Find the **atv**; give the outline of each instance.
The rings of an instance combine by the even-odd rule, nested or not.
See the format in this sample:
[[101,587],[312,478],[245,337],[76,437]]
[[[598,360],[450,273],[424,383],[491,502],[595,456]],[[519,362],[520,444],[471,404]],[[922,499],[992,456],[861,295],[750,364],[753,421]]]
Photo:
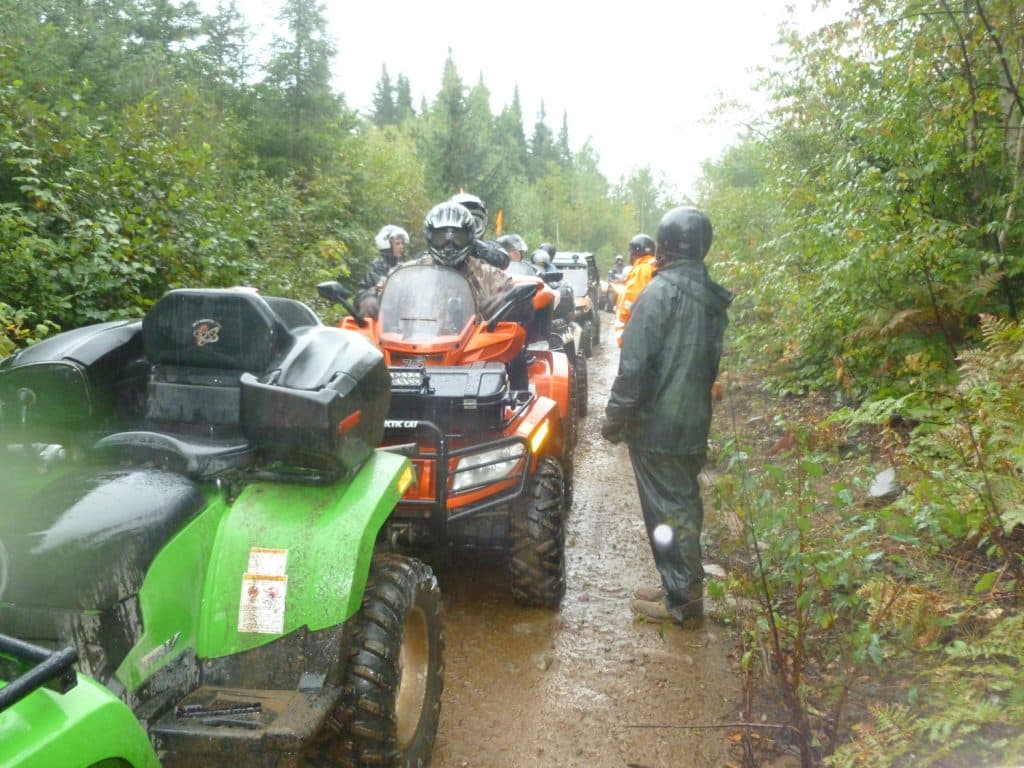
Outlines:
[[413,263],[393,269],[383,289],[377,318],[362,318],[353,310],[343,287],[334,282],[319,285],[321,295],[344,306],[352,316],[343,318],[341,327],[362,332],[380,348],[391,371],[392,397],[381,447],[408,455],[416,468],[417,482],[407,490],[386,525],[390,542],[396,547],[425,548],[444,556],[458,548],[497,550],[505,553],[513,598],[523,606],[558,607],[565,591],[565,529],[573,444],[566,430],[571,407],[570,364],[564,352],[527,346],[528,332],[536,336],[545,333],[510,319],[526,305],[551,300],[551,292],[537,294],[543,283],[539,278],[516,284],[492,317],[482,317],[467,279],[457,270],[439,265]]
[[443,635],[438,581],[427,564],[377,545],[388,517],[414,478],[408,458],[379,450],[390,399],[390,376],[381,353],[361,335],[323,325],[306,304],[241,290],[185,290],[170,291],[139,321],[107,322],[60,334],[0,361],[0,486],[4,494],[0,544],[0,765],[11,766],[426,765],[438,728],[443,675]]
[[[583,330],[575,320],[575,302],[572,288],[563,278],[563,274],[558,271],[539,272],[533,265],[525,262],[511,262],[507,270],[516,282],[531,284],[541,280],[534,302],[535,315],[533,320],[527,328],[527,343],[530,350],[549,349],[563,353],[567,356],[570,366],[570,399],[568,413],[564,416],[570,444],[575,445],[579,436],[579,422],[587,413],[588,389],[588,375],[586,358],[581,351]],[[568,499],[571,505],[571,484]]]
[[595,347],[601,344],[600,316],[597,309],[601,300],[600,289],[600,273],[593,255],[587,252],[557,252],[553,259],[552,268],[561,272],[564,280],[572,286],[575,302],[575,319],[582,329],[581,352],[587,357],[591,356]]

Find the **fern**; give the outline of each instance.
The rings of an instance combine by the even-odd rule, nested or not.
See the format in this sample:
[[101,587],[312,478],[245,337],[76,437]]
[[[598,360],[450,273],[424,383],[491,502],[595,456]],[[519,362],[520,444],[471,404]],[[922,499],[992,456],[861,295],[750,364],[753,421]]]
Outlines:
[[[852,738],[824,762],[833,768],[853,768],[857,766],[932,766],[957,756],[978,765],[997,764],[1004,760],[1017,761],[1024,755],[1024,630],[1024,615],[1010,614],[990,622],[987,629],[949,644],[935,660],[916,699],[921,703],[915,708],[901,703],[871,706],[869,719],[854,726]],[[877,585],[867,591],[876,593],[881,588]]]

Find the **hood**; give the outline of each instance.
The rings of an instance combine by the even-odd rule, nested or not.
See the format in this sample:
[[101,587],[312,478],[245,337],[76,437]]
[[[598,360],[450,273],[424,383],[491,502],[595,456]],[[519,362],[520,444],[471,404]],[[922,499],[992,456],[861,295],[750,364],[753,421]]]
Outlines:
[[703,262],[691,259],[679,259],[657,270],[656,275],[668,280],[696,300],[706,305],[713,311],[719,313],[724,312],[734,299],[734,294],[730,291],[712,280]]

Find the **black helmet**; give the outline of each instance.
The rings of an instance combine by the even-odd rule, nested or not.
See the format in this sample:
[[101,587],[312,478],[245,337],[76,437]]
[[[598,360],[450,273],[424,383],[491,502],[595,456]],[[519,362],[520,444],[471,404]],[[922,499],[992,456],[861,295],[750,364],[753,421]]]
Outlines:
[[449,201],[435,206],[428,213],[424,222],[424,230],[429,252],[436,262],[449,266],[457,266],[467,259],[475,240],[475,222],[471,212],[463,206]]
[[644,255],[654,255],[656,248],[654,240],[648,235],[640,233],[636,235],[630,240],[629,245],[630,256],[632,262]]
[[485,232],[488,218],[486,205],[478,196],[467,193],[461,192],[450,198],[449,202],[460,204],[468,209],[471,213],[475,222],[475,236],[478,238],[482,237]]
[[543,271],[550,270],[552,256],[542,247],[536,250],[532,255],[531,260],[535,267]]
[[709,218],[701,211],[692,207],[677,207],[666,213],[661,220],[657,229],[657,259],[659,264],[681,258],[702,260],[706,255],[713,240],[713,229]]
[[496,242],[500,245],[507,251],[513,249],[517,251],[523,256],[528,250],[525,240],[518,234],[507,234],[498,238]]
[[540,244],[539,249],[544,251],[553,259],[556,254],[557,250],[555,246],[552,243],[547,242]]

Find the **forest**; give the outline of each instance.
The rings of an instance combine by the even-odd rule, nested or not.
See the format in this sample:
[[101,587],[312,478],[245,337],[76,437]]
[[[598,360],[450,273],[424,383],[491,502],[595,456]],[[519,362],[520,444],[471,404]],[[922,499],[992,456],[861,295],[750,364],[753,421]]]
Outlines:
[[[479,196],[532,246],[548,239],[563,249],[593,251],[604,270],[633,234],[654,229],[663,210],[686,201],[708,210],[716,229],[708,269],[738,296],[730,312],[724,391],[745,386],[767,399],[763,416],[782,438],[771,452],[759,452],[740,428],[716,435],[714,507],[734,517],[733,561],[748,564],[707,585],[711,597],[742,599],[754,609],[736,617],[748,685],[776,688],[786,718],[784,731],[804,766],[1009,765],[1024,759],[1024,335],[1019,322],[1024,289],[1024,7],[1014,0],[853,0],[847,17],[806,34],[785,33],[784,58],[764,71],[757,86],[771,105],[727,151],[706,161],[695,200],[684,201],[648,167],[611,182],[598,171],[600,147],[570,151],[571,114],[553,132],[545,114],[524,117],[517,94],[495,115],[484,79],[468,86],[451,56],[437,74],[435,98],[413,105],[409,74],[382,71],[371,114],[359,114],[330,85],[331,46],[317,0],[286,0],[268,61],[252,61],[243,21],[233,1],[204,16],[190,0],[5,0],[0,15],[0,356],[61,329],[141,314],[170,287],[245,285],[314,302],[312,286],[325,279],[357,280],[373,257],[372,234],[385,222],[402,225],[420,249],[424,211],[462,188]],[[894,479],[881,495],[868,493],[886,469]]]
[[326,278],[359,279],[374,256],[373,235],[383,224],[399,224],[413,236],[412,251],[422,249],[422,220],[429,207],[463,189],[486,201],[493,221],[500,209],[505,232],[518,232],[535,246],[548,239],[564,249],[593,250],[607,265],[637,231],[652,227],[669,202],[667,189],[642,168],[613,188],[598,170],[598,155],[588,146],[573,154],[566,115],[556,136],[543,113],[526,129],[517,92],[499,114],[492,114],[490,94],[483,80],[467,87],[451,58],[437,64],[439,88],[432,102],[413,106],[408,76],[382,72],[371,115],[358,115],[330,85],[334,49],[327,36],[322,3],[294,0],[281,4],[281,35],[275,36],[267,62],[252,61],[242,16],[233,2],[209,17],[200,13],[195,3],[148,0],[85,2],[12,0],[0,8],[0,160],[0,251],[4,258],[0,310],[6,348],[58,329],[142,312],[170,286],[243,284],[311,301],[316,283]]

